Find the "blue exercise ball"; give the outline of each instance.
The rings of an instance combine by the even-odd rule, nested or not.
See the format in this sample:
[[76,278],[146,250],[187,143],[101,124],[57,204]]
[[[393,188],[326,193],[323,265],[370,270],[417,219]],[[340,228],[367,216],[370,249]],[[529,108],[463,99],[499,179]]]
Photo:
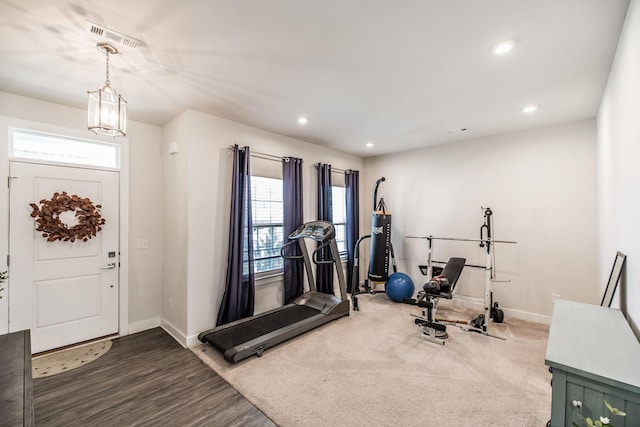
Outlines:
[[394,272],[389,278],[385,286],[385,292],[390,299],[395,302],[402,302],[404,298],[411,298],[415,290],[413,280],[407,275],[400,272]]

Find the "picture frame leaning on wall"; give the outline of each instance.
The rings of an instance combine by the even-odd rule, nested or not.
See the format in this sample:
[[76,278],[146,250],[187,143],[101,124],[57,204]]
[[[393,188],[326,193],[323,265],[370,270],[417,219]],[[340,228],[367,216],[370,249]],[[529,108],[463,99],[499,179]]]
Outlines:
[[619,282],[620,282],[626,261],[626,255],[618,251],[617,251],[607,285],[604,292],[601,303],[600,305],[604,307],[611,307],[612,302]]

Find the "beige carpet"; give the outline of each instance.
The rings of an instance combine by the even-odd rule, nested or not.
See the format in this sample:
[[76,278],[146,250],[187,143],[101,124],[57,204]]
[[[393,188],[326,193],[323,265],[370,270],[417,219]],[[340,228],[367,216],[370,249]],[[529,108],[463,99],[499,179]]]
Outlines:
[[[212,346],[201,344],[191,350],[278,424],[285,427],[292,426],[544,426],[549,419],[551,398],[550,375],[544,363],[548,326],[505,317],[505,324],[490,324],[490,332],[503,337],[505,341],[463,331],[453,326],[448,326],[449,338],[444,346],[423,340],[409,313],[420,314],[416,307],[390,302],[383,293],[375,296],[364,296],[359,299],[361,310],[267,351],[260,358],[253,357],[232,365],[227,363]],[[448,300],[440,305],[437,315],[450,318],[472,318],[479,313],[455,307]]]
[[58,351],[34,357],[32,360],[32,379],[40,378],[58,374],[72,370],[96,360],[108,352],[112,345],[112,340],[107,340]]

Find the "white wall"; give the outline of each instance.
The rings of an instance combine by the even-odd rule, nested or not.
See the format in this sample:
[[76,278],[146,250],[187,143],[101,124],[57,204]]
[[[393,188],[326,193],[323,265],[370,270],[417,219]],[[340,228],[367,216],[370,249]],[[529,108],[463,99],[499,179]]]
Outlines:
[[[165,221],[163,229],[167,246],[163,268],[163,317],[172,324],[174,336],[185,346],[197,342],[197,334],[215,325],[219,306],[223,294],[226,269],[230,194],[230,165],[232,158],[229,147],[234,144],[250,146],[251,150],[276,156],[291,156],[304,158],[304,221],[315,219],[315,162],[331,163],[334,168],[362,170],[362,159],[277,134],[194,111],[187,111],[164,127],[163,144],[165,171]],[[256,313],[282,304],[281,282],[277,281],[266,284],[258,283],[256,291]],[[173,142],[179,143],[179,154],[168,155],[168,145]],[[251,160],[255,168],[270,169],[264,160]],[[168,298],[173,298],[173,311],[169,307]]]
[[628,12],[598,115],[598,185],[599,193],[598,204],[600,208],[599,225],[599,242],[601,250],[599,255],[600,277],[599,281],[603,286],[608,278],[616,251],[621,251],[627,255],[626,284],[618,293],[618,297],[622,297],[617,303],[627,314],[627,319],[634,329],[636,336],[640,337],[640,257],[640,169],[639,165],[640,155],[640,0],[631,0]]
[[[518,245],[496,245],[496,277],[512,283],[495,283],[493,289],[495,298],[505,310],[505,314],[547,322],[552,311],[552,294],[558,294],[562,298],[598,304],[596,211],[596,135],[595,120],[591,119],[572,123],[439,146],[387,156],[367,159],[361,188],[365,196],[362,209],[367,212],[371,209],[373,185],[379,177],[385,176],[384,199],[392,215],[392,240],[400,270],[410,275],[420,287],[425,281],[417,266],[426,263],[427,244],[426,240],[406,239],[407,235],[467,238],[479,238],[483,217],[481,206],[492,208],[494,215],[494,239],[516,240]],[[468,263],[484,265],[485,253],[476,243],[439,241],[434,244],[434,259],[445,260],[452,256],[465,256]],[[465,269],[458,285],[459,296],[476,298],[484,296],[484,278],[482,270]]]
[[[128,270],[128,324],[124,329],[133,332],[160,324],[160,281],[161,248],[163,244],[161,230],[162,217],[161,202],[162,198],[161,187],[162,164],[161,159],[161,128],[131,120],[128,122],[129,156],[129,239],[121,249],[129,252],[129,265],[123,266],[123,272]],[[0,116],[5,116],[11,119],[22,120],[71,129],[72,131],[83,130],[89,135],[94,135],[86,131],[86,110],[79,109],[6,93],[0,91]],[[0,214],[0,242],[3,242],[1,251],[0,270],[4,270],[8,238],[6,234],[8,228],[6,214],[8,203],[8,193],[5,185],[0,192],[3,207]],[[0,148],[0,171],[3,177],[7,176],[7,153],[6,138],[0,138],[3,142]],[[149,242],[149,249],[137,249],[138,238],[147,238]],[[0,309],[1,318],[6,320],[6,314]],[[0,300],[1,306],[6,299]]]
[[[178,337],[183,336],[187,326],[187,231],[188,225],[186,221],[188,193],[187,170],[187,157],[189,149],[188,143],[190,139],[182,137],[188,133],[187,116],[183,115],[174,119],[163,127],[162,159],[164,172],[162,181],[163,193],[163,203],[162,207],[163,215],[162,234],[164,242],[163,251],[163,263],[158,267],[161,271],[162,297],[161,305],[162,309],[162,321],[164,326],[178,341],[185,342]],[[176,141],[179,146],[179,152],[169,155],[168,150],[168,144]]]

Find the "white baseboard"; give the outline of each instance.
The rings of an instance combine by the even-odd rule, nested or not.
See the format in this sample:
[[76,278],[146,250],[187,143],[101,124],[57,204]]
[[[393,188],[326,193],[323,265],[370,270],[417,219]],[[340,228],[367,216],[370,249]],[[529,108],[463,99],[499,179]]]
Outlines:
[[[500,309],[504,312],[506,318],[510,317],[533,322],[549,325],[551,321],[551,317],[534,313],[522,311],[521,310],[506,308],[500,305]],[[457,295],[453,300],[456,305],[480,311],[484,310],[484,303],[478,299]]]
[[198,340],[198,335],[193,335],[188,337],[187,336],[186,345],[187,343],[186,347],[189,348],[190,348],[201,343],[199,339]]
[[502,309],[506,316],[508,316],[519,319],[547,325],[550,325],[551,321],[551,316],[548,316],[535,313],[527,312],[519,310],[500,307]]
[[160,318],[153,318],[142,321],[130,324],[129,325],[129,334],[140,332],[158,327],[162,324]]
[[186,336],[177,328],[165,319],[155,318],[129,325],[130,333],[139,332],[157,327],[161,327],[163,329],[182,346],[186,348],[192,347],[200,343],[198,339],[198,335]]
[[169,322],[162,318],[160,327],[161,327],[170,335],[181,345],[185,348],[187,348],[187,341],[188,343],[187,337],[173,325]]

